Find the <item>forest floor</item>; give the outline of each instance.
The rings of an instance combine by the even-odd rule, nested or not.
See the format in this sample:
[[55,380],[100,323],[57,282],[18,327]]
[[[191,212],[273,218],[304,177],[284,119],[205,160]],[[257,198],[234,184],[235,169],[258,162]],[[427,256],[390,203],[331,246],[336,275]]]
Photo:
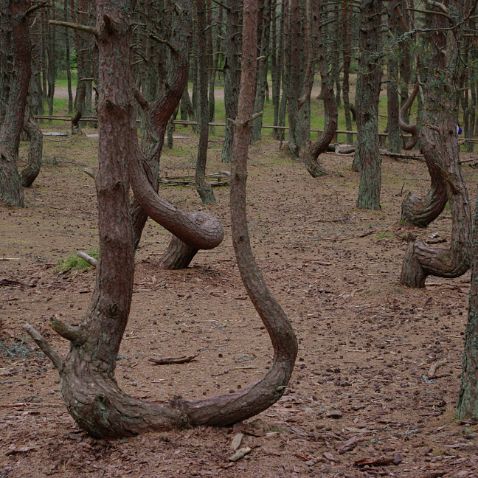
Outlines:
[[[22,328],[27,321],[39,329],[63,354],[68,344],[48,329],[49,318],[56,315],[77,324],[86,312],[95,280],[95,270],[63,272],[57,264],[77,251],[97,249],[95,194],[93,181],[80,169],[95,166],[97,138],[81,136],[45,139],[45,165],[33,188],[26,191],[26,208],[19,210],[0,208],[0,259],[0,283],[0,478],[61,477],[325,477],[476,477],[478,473],[478,426],[455,422],[454,409],[458,394],[470,274],[454,280],[429,278],[426,289],[414,290],[400,286],[398,282],[408,231],[427,239],[441,237],[449,243],[451,224],[449,208],[429,229],[418,230],[400,225],[400,203],[406,191],[426,192],[429,183],[424,163],[383,159],[382,210],[368,211],[355,209],[358,176],[350,170],[351,158],[326,155],[323,160],[330,175],[312,180],[301,163],[291,160],[278,144],[267,139],[251,148],[248,212],[254,250],[267,281],[292,321],[299,340],[299,355],[291,383],[283,398],[263,414],[230,428],[202,428],[151,434],[113,441],[91,439],[80,431],[66,410],[60,396],[58,376],[47,359],[35,347]],[[227,237],[216,250],[200,252],[187,271],[163,271],[157,262],[169,239],[164,229],[149,221],[137,257],[133,306],[118,360],[116,376],[122,389],[146,400],[167,400],[179,395],[189,398],[232,392],[262,377],[271,361],[271,347],[265,331],[241,284],[231,244],[227,186],[214,190],[219,203],[209,209],[222,219]],[[163,175],[176,176],[192,172],[196,140],[181,129],[173,151],[166,150],[162,165]],[[196,192],[190,187],[163,187],[160,194],[189,211],[201,208]],[[192,363],[164,366],[153,365],[151,357],[199,354]],[[252,450],[238,462],[230,461],[232,439],[243,432],[242,446]],[[221,143],[214,140],[210,150],[209,172],[228,169],[219,162]],[[477,170],[463,165],[472,203],[476,196]]]

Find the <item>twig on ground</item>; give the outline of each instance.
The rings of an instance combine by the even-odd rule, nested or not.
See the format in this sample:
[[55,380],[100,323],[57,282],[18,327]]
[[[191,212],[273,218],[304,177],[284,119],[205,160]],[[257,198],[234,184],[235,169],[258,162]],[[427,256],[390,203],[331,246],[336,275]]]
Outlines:
[[427,375],[429,379],[434,378],[436,378],[436,372],[438,368],[446,364],[447,363],[447,359],[445,358],[443,359],[442,359],[433,363],[432,364],[430,367]]
[[194,360],[199,354],[194,354],[196,355],[186,356],[176,357],[150,358],[149,361],[155,365],[160,365],[181,364],[188,363]]

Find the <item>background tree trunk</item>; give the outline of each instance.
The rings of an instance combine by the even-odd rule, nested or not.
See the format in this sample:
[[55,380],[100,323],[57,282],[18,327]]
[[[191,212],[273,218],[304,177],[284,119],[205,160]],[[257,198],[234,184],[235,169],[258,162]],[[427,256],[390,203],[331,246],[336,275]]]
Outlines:
[[6,205],[20,207],[24,207],[24,197],[21,182],[21,178],[17,168],[17,163],[20,139],[23,126],[31,75],[31,49],[27,12],[31,5],[30,0],[20,0],[8,3],[8,9],[1,14],[6,16],[6,27],[11,33],[11,42],[10,46],[13,50],[13,64],[11,72],[7,104],[0,130],[0,201]]
[[381,14],[383,6],[382,0],[361,0],[360,58],[357,91],[358,91],[357,104],[358,145],[356,153],[357,160],[360,165],[360,181],[357,202],[357,207],[365,209],[380,209],[381,172],[381,157],[379,153],[378,120],[378,108],[381,82],[382,66],[380,58],[381,38]]
[[197,73],[198,87],[198,119],[199,139],[195,177],[196,189],[200,197],[203,204],[212,204],[216,202],[212,188],[206,181],[206,169],[209,133],[209,116],[208,93],[208,65],[209,65],[207,45],[207,25],[206,0],[197,0],[194,2],[195,20],[196,26],[195,30],[196,34],[195,43],[204,47],[198,49]]

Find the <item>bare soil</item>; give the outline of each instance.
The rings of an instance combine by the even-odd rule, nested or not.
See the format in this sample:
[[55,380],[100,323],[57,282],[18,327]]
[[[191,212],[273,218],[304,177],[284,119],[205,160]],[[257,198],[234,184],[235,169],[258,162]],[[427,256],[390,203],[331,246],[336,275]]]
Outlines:
[[[271,287],[291,319],[300,341],[299,359],[288,391],[276,405],[250,421],[225,429],[202,428],[151,434],[115,441],[93,440],[80,431],[66,410],[59,393],[58,376],[47,359],[34,347],[21,326],[30,321],[64,354],[68,344],[49,330],[48,319],[56,315],[78,324],[86,310],[95,279],[94,270],[59,273],[56,263],[79,250],[94,249],[97,245],[94,183],[80,168],[95,166],[97,139],[82,137],[46,138],[45,165],[34,187],[27,191],[27,208],[19,210],[0,208],[0,257],[14,260],[0,260],[0,477],[178,477],[207,476],[234,477],[365,477],[384,476],[417,478],[478,476],[478,426],[455,422],[454,409],[458,392],[470,275],[454,280],[429,278],[426,290],[410,290],[399,285],[398,280],[408,231],[429,239],[434,233],[449,241],[451,222],[449,209],[425,231],[400,226],[400,201],[405,190],[426,191],[428,180],[424,163],[383,160],[383,210],[376,212],[355,209],[358,176],[350,170],[351,158],[330,155],[323,158],[330,175],[319,179],[310,178],[301,163],[290,160],[277,144],[267,140],[252,148],[249,181],[249,220],[256,257]],[[265,332],[241,284],[231,245],[227,187],[215,189],[218,205],[210,209],[222,218],[227,233],[224,243],[214,251],[201,252],[188,270],[171,272],[158,269],[158,259],[168,242],[168,232],[149,222],[138,253],[133,308],[118,360],[117,379],[125,391],[148,400],[168,400],[175,396],[194,397],[231,392],[261,377],[271,361],[271,348]],[[167,151],[161,166],[164,173],[173,176],[190,173],[194,160],[195,138],[178,138],[174,152]],[[186,210],[202,208],[193,188],[165,187],[160,193]],[[148,360],[153,357],[196,355],[195,362],[159,367]],[[235,463],[230,461],[232,439],[240,432],[244,434],[241,447],[252,448],[249,454]],[[211,142],[209,172],[228,169],[219,162],[221,143]],[[477,171],[464,165],[472,201],[476,194]],[[440,362],[434,374],[429,369]]]

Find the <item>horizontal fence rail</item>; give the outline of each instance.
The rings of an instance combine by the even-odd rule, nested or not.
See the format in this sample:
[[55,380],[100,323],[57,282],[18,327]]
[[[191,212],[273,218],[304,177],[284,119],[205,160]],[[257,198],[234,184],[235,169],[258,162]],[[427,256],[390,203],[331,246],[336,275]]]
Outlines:
[[[47,115],[37,115],[33,117],[38,120],[57,121],[71,122],[72,118],[68,116],[54,115],[51,116]],[[174,120],[173,125],[192,126],[196,126],[199,124],[195,121],[181,120]],[[290,128],[286,126],[262,125],[262,129],[269,129],[285,131]],[[358,135],[357,131],[336,130],[336,135]],[[459,143],[471,143],[475,144],[478,143],[478,138],[462,138]],[[85,122],[97,122],[99,118],[91,116],[93,117],[83,117],[78,121]],[[211,122],[208,126],[215,127],[226,127],[226,123],[222,123]],[[311,133],[321,133],[324,131],[317,129],[310,129]],[[388,137],[388,133],[379,133],[379,137],[384,138]],[[408,134],[401,134],[402,137],[412,137]]]

